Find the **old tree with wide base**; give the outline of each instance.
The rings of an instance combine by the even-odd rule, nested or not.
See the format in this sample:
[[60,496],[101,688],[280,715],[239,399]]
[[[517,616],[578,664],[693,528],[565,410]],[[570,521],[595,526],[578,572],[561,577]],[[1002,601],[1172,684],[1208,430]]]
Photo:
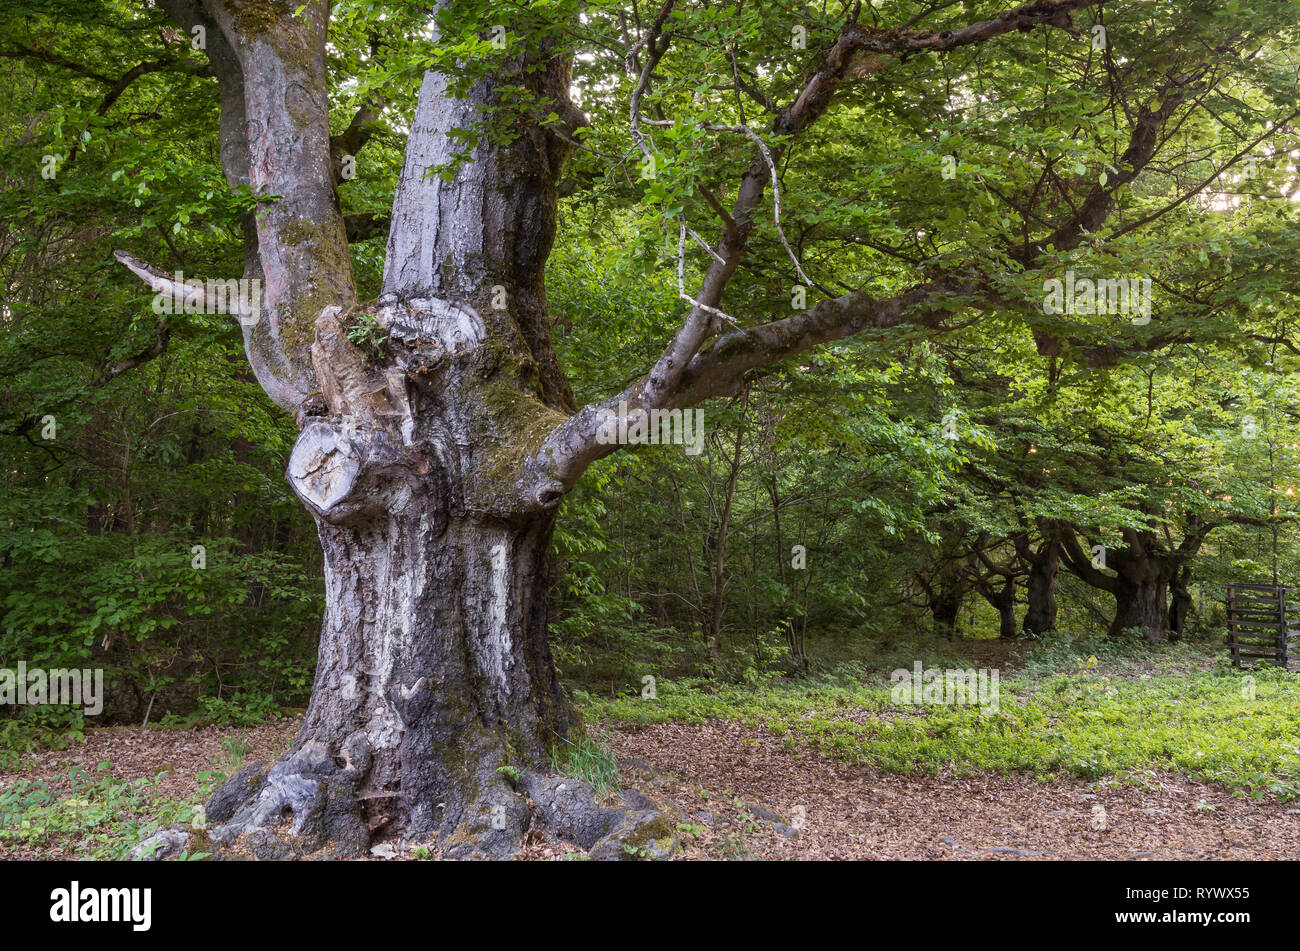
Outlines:
[[[245,277],[261,293],[243,313],[231,298],[202,301],[240,319],[251,369],[271,399],[297,420],[300,431],[286,470],[291,485],[317,522],[324,558],[327,604],[315,683],[304,725],[289,753],[272,766],[244,769],[216,793],[209,808],[212,846],[277,858],[320,850],[356,856],[379,842],[423,845],[454,857],[510,856],[531,823],[608,857],[669,851],[674,823],[635,794],[617,808],[600,808],[585,785],[545,775],[550,751],[578,722],[558,684],[546,635],[551,543],[558,505],[591,463],[618,448],[597,438],[603,413],[678,409],[735,392],[753,369],[868,329],[917,324],[936,332],[972,299],[1010,307],[1002,292],[969,268],[929,269],[890,297],[852,289],[770,322],[737,322],[725,314],[724,291],[747,254],[757,218],[794,255],[771,215],[775,172],[797,138],[829,110],[842,88],[875,82],[893,64],[1038,30],[1074,31],[1072,17],[1097,0],[1040,0],[950,30],[865,26],[850,9],[838,31],[802,52],[798,83],[782,102],[760,96],[762,123],[700,127],[753,157],[723,201],[712,194],[717,233],[683,319],[648,372],[605,401],[578,408],[552,345],[543,270],[555,235],[560,176],[586,118],[568,97],[577,5],[549,4],[543,14],[459,0],[446,0],[424,16],[424,35],[462,40],[503,21],[506,42],[478,59],[425,72],[408,133],[391,215],[382,290],[374,301],[358,301],[336,186],[384,104],[364,107],[343,135],[329,135],[328,4],[321,0],[157,0],[175,22],[202,43],[221,96],[221,158],[231,188],[247,187],[260,201],[244,221]],[[1201,74],[1189,67],[1155,76],[1130,118],[1128,148],[1109,182],[1076,181],[1072,198],[1043,212],[1044,237],[1063,252],[1101,228],[1123,188],[1147,166]],[[628,48],[630,165],[656,158],[646,129],[672,121],[641,116],[641,104],[679,33],[672,0],[650,18],[642,8]],[[118,259],[159,294],[179,300],[196,292],[158,269],[121,251]]]

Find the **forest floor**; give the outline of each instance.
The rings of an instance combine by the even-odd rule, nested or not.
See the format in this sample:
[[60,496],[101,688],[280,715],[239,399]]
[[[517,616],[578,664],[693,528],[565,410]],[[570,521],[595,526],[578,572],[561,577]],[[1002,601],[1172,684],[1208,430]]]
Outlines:
[[[1151,773],[1142,784],[1057,778],[1042,780],[1026,773],[898,774],[836,760],[813,751],[792,753],[778,734],[732,721],[711,720],[703,724],[658,724],[607,734],[631,785],[688,815],[688,822],[703,828],[685,850],[688,857],[775,859],[944,859],[967,860],[1055,859],[1300,859],[1300,804],[1256,799],[1174,773]],[[797,839],[779,830],[793,821],[800,826]],[[776,813],[784,824],[763,819],[761,812]]]
[[[699,723],[604,724],[601,741],[619,759],[622,786],[641,791],[676,813],[684,859],[944,859],[961,860],[1066,859],[1300,859],[1300,803],[1256,798],[1170,771],[1145,771],[1138,782],[985,771],[960,776],[952,770],[905,774],[848,762],[790,742],[770,727],[711,717]],[[8,813],[0,830],[0,859],[121,857],[157,824],[186,821],[213,782],[247,762],[272,759],[289,746],[301,720],[288,718],[246,728],[212,726],[196,730],[119,728],[89,730],[84,743],[24,757],[18,770],[0,774],[0,811]],[[577,853],[573,847],[530,835],[521,858],[547,860]]]

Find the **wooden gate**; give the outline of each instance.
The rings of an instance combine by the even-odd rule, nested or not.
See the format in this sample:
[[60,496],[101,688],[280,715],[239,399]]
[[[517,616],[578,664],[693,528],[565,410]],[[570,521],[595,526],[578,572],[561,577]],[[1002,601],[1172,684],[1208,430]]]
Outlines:
[[1289,642],[1300,636],[1300,621],[1295,618],[1296,606],[1288,603],[1288,588],[1284,586],[1241,584],[1234,583],[1227,586],[1227,616],[1229,648],[1235,667],[1254,666],[1260,660],[1287,668],[1290,657]]

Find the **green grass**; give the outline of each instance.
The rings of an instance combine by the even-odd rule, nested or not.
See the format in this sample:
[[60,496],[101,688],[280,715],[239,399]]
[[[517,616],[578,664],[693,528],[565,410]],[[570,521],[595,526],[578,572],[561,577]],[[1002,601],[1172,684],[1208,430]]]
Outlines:
[[616,758],[605,742],[598,736],[582,733],[573,740],[562,739],[552,751],[552,767],[557,774],[581,780],[590,784],[599,796],[603,797],[618,790],[619,767]]
[[241,736],[229,736],[221,738],[220,743],[223,752],[220,758],[220,767],[226,774],[234,774],[243,766],[252,748]]
[[[242,766],[251,748],[240,736],[221,738],[222,753],[212,759],[213,769],[198,773],[199,787],[190,797],[178,801],[162,791],[158,783],[143,777],[128,782],[111,776],[112,763],[100,762],[93,773],[76,766],[66,772],[67,785],[19,779],[0,791],[0,855],[6,849],[27,848],[50,852],[65,851],[79,859],[126,860],[134,848],[161,828],[177,824],[190,825],[199,820],[212,791]],[[204,852],[182,856],[191,859],[204,857]]]
[[[887,653],[867,663],[845,663],[818,679],[757,685],[720,685],[715,682],[658,680],[656,699],[581,697],[587,720],[595,725],[732,720],[775,731],[796,758],[812,750],[838,759],[900,773],[939,772],[968,776],[981,771],[1022,772],[1046,781],[1058,777],[1143,783],[1156,771],[1170,771],[1222,784],[1258,798],[1300,799],[1300,676],[1273,668],[1248,674],[1227,668],[1216,645],[1181,644],[1147,648],[1129,640],[1057,636],[1038,643],[1017,655],[1015,670],[1001,669],[999,712],[985,715],[974,707],[897,705],[891,700],[888,673],[892,666],[908,667],[917,654]],[[248,745],[235,736],[224,741],[213,771],[200,774],[202,786],[190,800],[170,800],[150,780],[118,781],[104,762],[92,773],[71,769],[66,787],[18,779],[0,793],[0,849],[22,847],[98,859],[120,859],[160,827],[189,822],[212,788],[246,760]],[[553,770],[586,781],[602,796],[618,790],[618,764],[598,730],[561,743],[553,753]],[[962,658],[962,642],[945,642],[920,655],[926,666],[978,666]]]
[[[886,675],[831,676],[816,682],[798,682],[758,689],[683,681],[659,681],[657,698],[588,699],[583,710],[590,720],[626,724],[727,719],[774,730],[794,755],[811,748],[837,759],[900,773],[945,771],[962,776],[984,771],[1023,771],[1044,779],[1062,776],[1142,782],[1152,771],[1167,770],[1222,784],[1260,798],[1300,799],[1300,676],[1275,669],[1253,672],[1254,696],[1249,698],[1247,674],[1222,667],[1210,670],[1207,655],[1195,645],[1173,645],[1153,650],[1122,643],[1071,642],[1059,637],[1030,650],[1019,671],[1001,671],[999,712],[984,714],[974,707],[893,704]],[[1095,649],[1095,654],[1077,652],[1079,647]]]

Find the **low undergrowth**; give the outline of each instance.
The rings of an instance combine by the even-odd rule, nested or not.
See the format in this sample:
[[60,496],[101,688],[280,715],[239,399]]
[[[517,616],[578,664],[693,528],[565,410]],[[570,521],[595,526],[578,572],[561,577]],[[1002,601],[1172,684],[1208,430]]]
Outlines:
[[[619,767],[601,728],[722,719],[776,732],[796,759],[812,752],[901,774],[924,772],[966,776],[983,771],[1027,773],[1046,781],[1059,777],[1142,783],[1168,771],[1223,785],[1259,799],[1300,800],[1300,678],[1278,669],[1232,671],[1208,645],[1180,644],[1153,649],[1122,641],[1080,640],[1061,636],[1016,649],[1012,669],[999,669],[997,709],[963,705],[895,703],[888,669],[878,664],[844,663],[816,678],[723,685],[711,680],[658,679],[653,691],[633,682],[626,696],[609,699],[576,694],[591,729],[556,748],[551,765],[555,773],[585,780],[604,798],[618,791]],[[114,778],[109,762],[38,780],[22,779],[25,763],[14,762],[0,792],[0,853],[120,860],[160,827],[203,821],[200,806],[223,779],[239,769],[251,754],[247,741],[224,736],[192,794],[180,799],[164,775],[130,780]],[[52,738],[33,730],[10,727],[8,740],[25,751]],[[925,656],[923,666],[977,666],[981,661],[961,659],[959,644],[942,657]],[[51,746],[61,748],[81,737],[68,729]]]
[[[75,854],[78,859],[121,860],[129,858],[131,850],[161,828],[178,823],[203,822],[201,807],[221,774],[204,774],[204,787],[193,796],[180,801],[161,791],[156,783],[142,777],[129,782],[112,777],[108,762],[102,762],[93,773],[75,767],[66,774],[67,783],[49,783],[19,779],[0,793],[0,845],[6,850],[38,849],[42,854],[60,853]],[[203,858],[202,852],[184,858]]]
[[1079,643],[1058,637],[1027,652],[1020,670],[999,672],[997,712],[972,705],[895,703],[888,676],[844,669],[815,681],[767,684],[759,689],[694,681],[658,681],[656,697],[584,698],[584,714],[592,721],[624,725],[728,719],[776,731],[795,756],[810,748],[837,759],[899,773],[926,772],[966,776],[982,771],[1025,771],[1045,779],[1060,776],[1140,782],[1156,771],[1174,771],[1261,798],[1271,796],[1284,801],[1300,798],[1300,677],[1277,668],[1243,673],[1214,662],[1194,645],[1175,645],[1128,654],[1123,644],[1100,645],[1096,653],[1078,654]]

